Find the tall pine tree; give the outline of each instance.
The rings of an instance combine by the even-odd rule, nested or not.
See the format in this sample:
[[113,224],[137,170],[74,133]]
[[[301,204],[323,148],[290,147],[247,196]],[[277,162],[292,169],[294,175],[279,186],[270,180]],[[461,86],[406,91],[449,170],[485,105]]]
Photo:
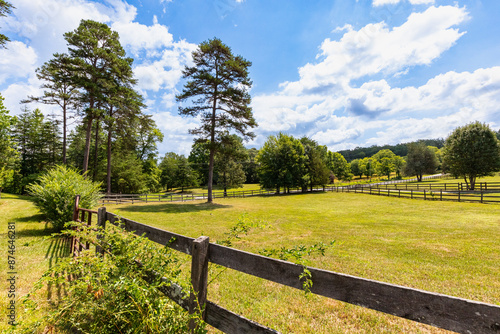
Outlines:
[[209,160],[208,189],[208,203],[212,202],[213,171],[215,154],[219,149],[222,137],[230,130],[235,130],[244,140],[255,136],[249,129],[257,126],[250,106],[251,99],[248,92],[252,83],[249,77],[248,69],[252,63],[239,56],[234,56],[229,47],[222,43],[220,39],[215,38],[200,44],[197,50],[193,52],[194,67],[186,67],[183,72],[183,77],[188,80],[181,94],[176,97],[178,102],[190,101],[191,105],[178,107],[181,115],[196,117],[201,116],[201,127],[189,130],[191,134],[196,135],[199,142],[207,142],[210,151]]

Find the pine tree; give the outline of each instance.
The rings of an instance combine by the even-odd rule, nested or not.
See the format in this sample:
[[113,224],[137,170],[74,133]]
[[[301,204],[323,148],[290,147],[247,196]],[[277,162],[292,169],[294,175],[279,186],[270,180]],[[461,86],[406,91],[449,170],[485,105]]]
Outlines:
[[133,59],[125,57],[125,52],[119,41],[118,33],[111,30],[106,24],[88,20],[82,20],[78,28],[71,32],[66,32],[64,36],[68,44],[69,58],[70,56],[71,84],[80,90],[79,99],[83,106],[85,127],[85,146],[82,172],[88,171],[92,124],[95,119],[104,115],[106,106],[109,105],[109,99],[117,89],[117,87],[128,87],[132,84],[131,79],[131,66]]
[[251,86],[248,69],[252,63],[239,56],[234,56],[229,47],[222,43],[220,39],[214,38],[199,45],[198,49],[193,52],[194,67],[186,67],[183,72],[183,77],[188,80],[181,94],[176,97],[178,102],[191,101],[191,105],[186,107],[179,107],[179,114],[194,117],[201,116],[201,126],[195,129],[190,129],[190,133],[198,136],[197,141],[207,142],[210,150],[209,161],[208,188],[208,202],[212,203],[212,195],[214,160],[215,154],[219,149],[222,137],[230,130],[235,130],[245,140],[256,136],[247,129],[257,126],[250,107],[251,100],[248,90]]
[[66,165],[67,145],[67,132],[68,122],[70,112],[76,112],[78,105],[78,99],[77,101],[78,92],[75,86],[71,81],[70,60],[66,54],[54,54],[54,58],[48,61],[41,67],[37,69],[37,77],[44,82],[41,87],[44,91],[43,96],[37,97],[31,96],[27,99],[22,101],[22,103],[36,102],[51,105],[57,105],[61,108],[63,121],[62,130],[63,139],[62,146],[62,161]]

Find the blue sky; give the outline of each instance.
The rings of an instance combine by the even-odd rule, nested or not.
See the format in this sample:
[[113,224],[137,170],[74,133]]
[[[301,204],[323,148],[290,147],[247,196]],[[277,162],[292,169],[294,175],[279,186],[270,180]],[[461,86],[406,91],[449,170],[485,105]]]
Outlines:
[[[159,146],[160,154],[168,152],[189,153],[193,138],[187,131],[197,125],[197,119],[179,117],[174,96],[182,90],[182,67],[191,64],[191,53],[200,42],[217,36],[235,52],[254,63],[249,71],[254,84],[251,90],[253,113],[260,126],[255,130],[257,137],[246,146],[259,148],[269,135],[282,131],[298,137],[309,136],[334,151],[362,146],[392,144],[426,138],[445,137],[455,128],[476,120],[487,123],[495,130],[500,129],[500,26],[497,21],[500,14],[500,1],[390,0],[324,1],[276,0],[263,1],[247,0],[105,0],[13,0],[13,14],[0,20],[0,30],[11,38],[6,50],[0,50],[0,90],[11,113],[16,115],[20,110],[19,101],[27,96],[40,94],[40,84],[35,75],[35,69],[51,58],[52,53],[66,51],[63,33],[75,29],[81,19],[92,19],[106,23],[118,32],[128,55],[134,58],[134,73],[139,82],[137,87],[147,101],[147,113],[152,114],[166,138]],[[51,112],[46,106],[38,106],[46,112]]]

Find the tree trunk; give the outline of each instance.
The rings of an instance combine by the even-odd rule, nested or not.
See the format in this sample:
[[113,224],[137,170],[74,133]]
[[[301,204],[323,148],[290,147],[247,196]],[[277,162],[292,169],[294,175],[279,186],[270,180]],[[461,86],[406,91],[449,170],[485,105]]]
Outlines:
[[107,179],[106,177],[107,183],[107,194],[111,194],[111,149],[112,133],[112,129],[111,123],[108,127],[107,149]]
[[96,176],[98,164],[98,154],[99,136],[99,127],[100,123],[98,118],[96,125],[96,130],[94,148],[95,146],[94,158],[94,162],[93,175],[92,179],[95,183],[96,179]]
[[89,159],[90,151],[91,131],[91,130],[93,119],[92,115],[88,115],[86,134],[85,147],[83,164],[82,171],[84,175],[87,172],[88,168]]
[[215,149],[213,148],[210,149],[209,168],[208,182],[207,193],[208,191],[207,198],[207,202],[209,203],[213,203],[212,194],[213,174],[214,162]]
[[64,102],[63,107],[63,146],[62,150],[63,160],[63,164],[66,165],[66,153],[67,137],[67,133],[66,135],[67,129],[67,107],[66,102]]
[[224,193],[224,197],[227,197],[227,186],[226,171],[224,171],[223,174]]

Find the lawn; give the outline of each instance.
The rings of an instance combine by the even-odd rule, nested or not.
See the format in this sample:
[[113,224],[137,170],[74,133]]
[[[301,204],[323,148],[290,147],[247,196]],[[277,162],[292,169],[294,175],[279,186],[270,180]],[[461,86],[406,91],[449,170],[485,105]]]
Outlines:
[[[264,248],[292,247],[301,244],[308,246],[318,242],[337,241],[323,256],[309,257],[311,266],[367,278],[500,305],[500,212],[497,205],[472,204],[468,203],[420,201],[349,193],[316,193],[307,194],[218,199],[214,206],[201,202],[140,204],[128,205],[107,205],[107,210],[134,220],[193,237],[208,235],[212,242],[225,238],[228,231],[245,214],[247,220],[259,221],[267,227],[253,229],[234,243],[234,247],[255,253]],[[358,332],[384,333],[393,332],[431,333],[444,332],[434,328],[344,303],[317,296],[305,296],[303,292],[226,269],[209,285],[209,299],[237,313],[285,333],[335,333]],[[8,221],[16,221],[18,233],[19,293],[26,293],[38,276],[56,260],[56,240],[43,240],[43,236],[51,234],[30,202],[17,196],[4,195],[0,205],[0,222],[4,232]],[[2,232],[0,239],[6,250],[6,234]],[[212,268],[210,278],[214,278],[219,269]],[[5,303],[2,298],[2,319],[5,314]],[[6,271],[5,260],[0,266],[2,273]],[[0,288],[4,289],[6,283],[2,282]]]
[[[9,270],[7,262],[8,241],[7,237],[8,223],[13,221],[16,227],[15,254],[15,269],[17,273],[16,286],[16,307],[18,316],[23,308],[19,297],[27,294],[37,279],[49,268],[56,263],[61,256],[67,255],[67,248],[63,239],[50,239],[46,238],[54,232],[49,224],[44,222],[43,218],[28,197],[7,194],[3,193],[0,202],[0,245],[3,256],[0,266],[1,277],[0,286],[2,293],[0,300],[0,333],[8,327],[6,313],[9,300],[7,296],[7,282],[5,278]],[[47,297],[61,295],[61,291],[54,287],[44,289],[43,294],[36,299],[41,305],[45,305]]]
[[[237,248],[253,252],[266,248],[290,247],[301,244],[308,246],[321,241],[325,243],[336,240],[334,247],[328,250],[324,257],[316,256],[310,259],[311,266],[382,281],[500,305],[500,243],[500,213],[497,206],[465,203],[429,202],[355,194],[318,193],[313,194],[218,200],[214,206],[199,202],[191,203],[146,204],[123,206],[108,206],[108,210],[138,221],[192,237],[208,235],[212,242],[225,238],[225,234],[245,212],[248,219],[266,222],[270,226],[262,229],[256,228],[233,245]],[[209,299],[249,318],[284,332],[304,333],[381,332],[438,332],[430,327],[316,296],[306,297],[299,291],[228,270],[209,286]]]

